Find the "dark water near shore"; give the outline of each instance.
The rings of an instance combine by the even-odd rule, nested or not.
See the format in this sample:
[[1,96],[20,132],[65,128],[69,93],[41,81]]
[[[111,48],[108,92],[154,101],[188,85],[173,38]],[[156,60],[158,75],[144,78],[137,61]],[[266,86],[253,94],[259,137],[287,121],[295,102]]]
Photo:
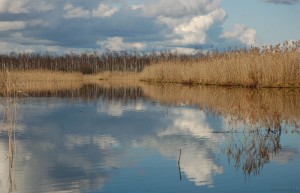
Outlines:
[[296,90],[262,90],[203,88],[160,86],[152,86],[145,87],[116,87],[86,86],[80,90],[37,93],[18,99],[17,122],[14,141],[16,148],[11,171],[11,159],[7,159],[8,146],[7,133],[3,128],[0,134],[0,192],[8,192],[8,187],[13,187],[14,192],[131,192],[245,192],[300,192],[300,136],[299,132],[300,114],[300,92]]

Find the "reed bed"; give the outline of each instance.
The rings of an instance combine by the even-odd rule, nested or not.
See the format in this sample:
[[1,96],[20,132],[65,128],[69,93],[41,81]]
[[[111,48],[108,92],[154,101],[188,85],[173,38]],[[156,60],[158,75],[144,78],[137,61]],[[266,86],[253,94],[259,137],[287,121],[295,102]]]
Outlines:
[[[207,52],[199,51],[195,54],[190,55],[173,52],[159,52],[145,53],[129,52],[85,53],[80,54],[52,55],[48,53],[44,54],[27,54],[25,53],[0,55],[0,71],[21,72],[21,73],[32,74],[25,78],[34,81],[38,81],[47,77],[58,79],[59,75],[67,72],[72,74],[76,71],[79,75],[78,77],[89,74],[85,79],[90,81],[91,79],[114,80],[138,80],[150,82],[170,83],[196,84],[230,86],[257,87],[300,87],[300,41],[295,42],[286,42],[274,46],[254,47],[250,49],[239,49],[220,52],[216,51],[212,52]],[[53,73],[49,76],[43,72],[57,72],[57,74]]]
[[300,41],[291,43],[286,42],[273,47],[274,46],[266,46],[261,49],[257,48],[237,50],[219,53],[208,53],[206,56],[198,58],[191,58],[185,61],[180,60],[166,61],[161,61],[156,64],[147,66],[143,71],[141,75],[141,80],[150,82],[171,83],[177,83],[198,84],[211,85],[234,86],[257,87],[300,87]]
[[[55,71],[41,70],[30,70],[26,71],[0,71],[0,95],[3,96],[4,92],[8,92],[6,94],[17,92],[22,93],[20,94],[25,94],[32,91],[60,90],[72,88],[80,88],[83,84],[83,74],[78,72],[74,72],[72,73]],[[11,79],[9,85],[7,85],[7,78]]]

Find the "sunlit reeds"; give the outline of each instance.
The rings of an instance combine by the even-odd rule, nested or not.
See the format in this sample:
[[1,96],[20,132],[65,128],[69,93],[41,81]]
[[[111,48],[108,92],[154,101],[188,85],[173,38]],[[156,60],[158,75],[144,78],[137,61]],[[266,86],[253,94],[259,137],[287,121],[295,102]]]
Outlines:
[[[2,96],[6,93],[6,94],[18,92],[22,95],[26,95],[28,92],[39,91],[54,91],[68,89],[76,88],[80,88],[83,84],[83,74],[79,72],[74,72],[72,73],[56,71],[38,70],[30,70],[26,71],[0,71],[0,96]],[[7,79],[9,73],[10,85],[7,85]]]
[[204,84],[209,85],[237,86],[258,87],[300,87],[300,41],[291,43],[285,42],[284,44],[275,46],[266,46],[261,49],[259,48],[245,49],[223,52],[208,53],[207,55],[199,58],[190,58],[184,61],[180,60],[166,61],[159,62],[156,64],[146,67],[142,73],[141,78],[142,80],[151,82],[172,83]]

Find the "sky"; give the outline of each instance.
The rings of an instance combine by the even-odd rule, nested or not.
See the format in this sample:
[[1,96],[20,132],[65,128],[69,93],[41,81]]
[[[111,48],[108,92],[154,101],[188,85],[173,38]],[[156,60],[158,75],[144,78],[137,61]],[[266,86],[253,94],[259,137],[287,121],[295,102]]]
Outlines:
[[285,41],[294,41],[300,39],[300,0],[188,0],[184,1],[180,0],[54,0],[50,1],[42,0],[0,0],[0,53],[21,52],[50,52],[59,53],[101,51],[110,50],[114,51],[135,50],[143,52],[154,50],[176,50],[182,52],[190,53],[197,49],[225,49],[231,47],[261,46],[267,44],[276,44]]

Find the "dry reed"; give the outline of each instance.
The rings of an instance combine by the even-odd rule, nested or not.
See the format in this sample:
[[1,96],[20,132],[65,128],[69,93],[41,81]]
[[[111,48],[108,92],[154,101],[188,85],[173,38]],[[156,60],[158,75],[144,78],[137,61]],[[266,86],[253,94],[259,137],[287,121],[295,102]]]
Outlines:
[[[0,95],[4,96],[4,91],[7,94],[17,92],[21,93],[26,95],[27,92],[38,91],[51,91],[58,90],[71,89],[80,88],[83,84],[83,74],[76,72],[71,73],[55,71],[39,70],[31,70],[27,71],[11,71],[7,73],[6,71],[0,71]],[[9,75],[10,85],[7,85],[6,81]],[[10,89],[6,89],[7,86]]]
[[208,54],[204,57],[192,59],[189,59],[185,61],[173,60],[175,61],[163,61],[145,68],[141,76],[141,80],[152,82],[173,83],[203,84],[210,85],[236,86],[259,87],[300,87],[300,41],[290,44],[286,41],[283,45],[271,46],[267,46],[262,49],[258,48],[253,48],[249,50],[242,50],[230,51],[222,53],[216,53]]

